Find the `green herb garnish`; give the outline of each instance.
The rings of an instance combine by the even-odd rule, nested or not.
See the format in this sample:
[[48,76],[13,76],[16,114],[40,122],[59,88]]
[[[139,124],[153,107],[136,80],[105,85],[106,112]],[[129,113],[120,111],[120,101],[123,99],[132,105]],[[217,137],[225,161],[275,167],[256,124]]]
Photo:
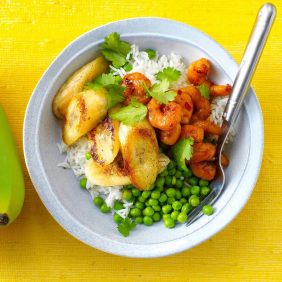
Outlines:
[[185,160],[190,160],[192,156],[193,152],[193,147],[191,146],[195,143],[194,142],[193,138],[189,137],[190,138],[181,139],[173,146],[172,147],[172,152],[174,159],[176,162],[179,168],[180,168],[184,171],[187,171],[187,166],[186,168]]
[[209,100],[210,98],[210,90],[208,86],[204,84],[202,84],[197,87],[200,92],[201,96]]
[[171,83],[178,80],[180,78],[181,74],[181,72],[180,71],[176,69],[171,67],[166,67],[168,68],[164,68],[162,71],[158,72],[156,76],[159,81],[168,80],[170,84]]

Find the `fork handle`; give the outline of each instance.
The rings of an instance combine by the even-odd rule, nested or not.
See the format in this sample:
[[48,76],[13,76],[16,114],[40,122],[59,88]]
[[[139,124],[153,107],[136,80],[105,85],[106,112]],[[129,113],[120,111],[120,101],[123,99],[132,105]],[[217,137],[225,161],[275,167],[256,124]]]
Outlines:
[[259,60],[263,50],[266,41],[271,29],[276,13],[276,7],[272,4],[268,3],[263,5],[259,12],[257,16],[256,22],[254,26],[246,48],[237,74],[233,86],[233,88],[226,106],[223,116],[223,133],[221,138],[221,143],[224,143],[227,135],[228,135],[231,125],[235,122],[243,103],[245,97],[249,88],[250,83]]

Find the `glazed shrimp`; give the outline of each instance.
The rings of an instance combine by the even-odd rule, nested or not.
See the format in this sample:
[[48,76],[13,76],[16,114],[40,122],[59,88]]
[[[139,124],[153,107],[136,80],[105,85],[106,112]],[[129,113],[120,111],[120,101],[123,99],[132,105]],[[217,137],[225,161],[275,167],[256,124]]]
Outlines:
[[211,63],[206,58],[202,58],[198,60],[191,63],[188,69],[187,77],[189,82],[195,85],[199,85],[205,82],[210,71],[211,67]]
[[211,96],[225,96],[230,94],[231,90],[231,85],[227,84],[225,85],[212,85],[210,88],[210,92]]
[[202,128],[192,125],[184,125],[181,129],[181,137],[183,138],[187,138],[192,137],[195,143],[196,142],[202,142],[204,137],[204,130]]
[[220,135],[221,133],[221,127],[220,127],[214,123],[208,120],[198,120],[200,121],[196,121],[193,125],[203,128],[206,133],[211,134]]
[[191,160],[190,158],[190,163],[196,163],[204,161],[208,161],[212,160],[215,156],[216,150],[216,146],[209,143],[197,142],[199,143],[194,143],[193,148],[193,154]]
[[223,153],[222,152],[221,159],[221,164],[223,167],[227,167],[229,164],[229,160],[225,154]]
[[191,98],[195,109],[193,115],[194,116],[193,121],[199,120],[206,119],[209,117],[211,111],[210,102],[205,98],[201,96],[200,91],[194,86],[190,85],[186,87],[179,90],[178,89],[178,94],[181,95],[183,95],[183,93],[187,93]]
[[191,96],[187,93],[182,91],[178,91],[178,93],[176,97],[175,102],[179,104],[182,108],[182,114],[181,123],[184,124],[188,124],[192,115],[193,111],[193,104]]
[[176,125],[180,123],[182,115],[182,110],[180,105],[174,102],[170,102],[167,104],[159,104],[157,100],[153,98],[148,104],[147,106],[148,110],[148,118],[152,126],[159,129],[164,130],[172,130]]
[[131,73],[124,76],[121,85],[125,87],[124,95],[125,99],[124,104],[128,105],[130,102],[132,97],[135,97],[140,103],[147,104],[150,100],[149,96],[147,98],[146,92],[144,88],[144,84],[146,84],[147,88],[151,88],[151,83],[149,79],[144,75],[142,73],[134,72],[136,73]]
[[216,165],[214,162],[204,161],[203,162],[195,163],[190,163],[190,167],[194,175],[202,179],[204,179],[210,181],[214,179],[216,172]]
[[181,130],[181,126],[182,125],[178,124],[172,129],[167,131],[160,131],[160,139],[162,143],[169,145],[174,145],[178,140],[180,136]]

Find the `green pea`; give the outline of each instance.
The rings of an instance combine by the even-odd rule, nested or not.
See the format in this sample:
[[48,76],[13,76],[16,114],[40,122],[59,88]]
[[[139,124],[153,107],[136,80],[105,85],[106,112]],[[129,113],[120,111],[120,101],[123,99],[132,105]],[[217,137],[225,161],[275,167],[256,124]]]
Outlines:
[[177,178],[180,178],[182,176],[182,172],[178,170],[177,170],[175,174],[176,179]]
[[198,186],[192,186],[190,189],[192,195],[199,195],[200,193],[200,187]]
[[196,186],[198,183],[198,178],[194,177],[190,177],[188,180],[188,181],[192,186]]
[[145,202],[145,206],[147,207],[150,206],[149,201],[149,200]]
[[142,202],[137,201],[135,204],[135,207],[140,209],[143,210],[145,206],[146,205]]
[[172,177],[171,185],[174,186],[176,183],[176,178],[177,177],[173,176]]
[[181,212],[188,213],[192,210],[192,208],[191,204],[187,203],[185,203],[182,207]]
[[145,203],[146,199],[141,196],[139,196],[138,199],[139,202]]
[[192,176],[193,175],[191,170],[190,170],[188,167],[186,172],[186,170],[184,171],[183,172],[183,176],[186,178],[188,178]]
[[201,179],[199,181],[199,185],[200,187],[204,187],[209,185],[209,182],[207,180]]
[[153,220],[152,217],[148,216],[144,216],[143,221],[144,225],[149,226],[151,226],[153,224]]
[[123,69],[127,72],[131,71],[133,67],[132,66],[131,64],[127,63],[123,66]]
[[143,210],[143,214],[146,216],[151,216],[155,213],[154,212],[153,208],[148,206],[149,207],[147,207]]
[[101,207],[104,202],[104,199],[102,197],[98,196],[94,198],[93,202],[97,207]]
[[160,203],[164,203],[167,199],[167,195],[165,193],[161,193],[159,200]]
[[176,169],[174,168],[169,170],[168,169],[168,173],[171,177],[172,176],[176,173]]
[[131,184],[124,186],[124,188],[130,190],[134,188],[136,188]]
[[90,152],[87,152],[85,155],[86,160],[90,160],[91,158],[92,157]]
[[152,207],[154,211],[161,211],[161,207],[158,205],[153,205]]
[[200,200],[198,196],[194,195],[191,195],[189,198],[189,202],[191,205],[191,206],[195,207],[199,205],[200,204]]
[[143,217],[141,216],[135,218],[135,223],[140,224],[144,223],[143,222]]
[[211,189],[208,187],[205,186],[201,187],[201,195],[204,196],[208,195],[209,194]]
[[137,217],[141,215],[141,210],[138,208],[132,208],[130,211],[130,215],[134,217]]
[[119,201],[116,200],[114,203],[114,210],[120,210],[124,208],[123,204]]
[[165,183],[167,186],[171,185],[172,181],[172,177],[168,175],[168,176],[165,177]]
[[171,217],[173,220],[177,220],[177,218],[180,212],[175,210],[171,213]]
[[149,59],[154,59],[156,56],[156,51],[152,49],[146,49],[145,51],[148,55]]
[[109,213],[111,210],[110,206],[109,208],[105,203],[101,205],[103,206],[100,207],[100,211],[103,213]]
[[188,217],[186,213],[182,212],[178,215],[177,220],[177,221],[181,223],[185,223],[186,222]]
[[175,197],[178,201],[179,200],[182,198],[182,195],[180,191],[178,190],[176,190],[176,194]]
[[157,222],[161,220],[161,216],[159,212],[155,212],[157,213],[154,213],[152,217],[154,222]]
[[143,191],[142,193],[142,197],[145,199],[149,198],[150,194],[151,196],[151,191]]
[[172,160],[171,160],[168,165],[167,168],[169,170],[171,170],[176,167],[176,162]]
[[185,197],[186,197],[190,195],[191,193],[190,192],[190,188],[186,186],[184,187],[183,187],[181,191],[184,198]]
[[165,178],[161,176],[159,176],[156,180],[155,184],[157,188],[158,187],[159,188],[164,186],[165,182]]
[[129,190],[123,190],[122,194],[122,198],[126,201],[130,201],[132,197],[132,192]]
[[163,214],[162,218],[164,222],[167,218],[171,218],[171,214]]
[[163,192],[164,191],[164,187],[159,187],[155,188],[155,191]]
[[148,201],[150,206],[154,206],[158,205],[159,201],[158,203],[158,200],[150,198]]
[[181,198],[180,200],[181,204],[184,204],[188,201],[184,198]]
[[168,197],[174,197],[176,193],[176,190],[173,188],[167,188],[169,189],[165,189],[167,190],[165,191]]
[[165,170],[159,174],[162,178],[163,177],[168,176],[168,172],[169,171]]
[[151,194],[151,198],[154,199],[159,199],[161,194],[159,191],[153,191]]
[[116,223],[120,223],[121,222],[123,218],[119,215],[116,213],[114,213],[113,218]]
[[168,205],[169,204],[173,204],[171,203],[175,202],[175,198],[173,197],[169,197],[167,200]]
[[83,178],[81,179],[80,180],[80,187],[84,189],[86,189],[87,179],[88,178]]
[[166,214],[170,213],[171,209],[172,211],[172,206],[170,205],[166,205],[162,207],[162,210],[164,214]]
[[139,190],[135,188],[133,188],[132,191],[133,196],[136,197],[140,196],[141,194],[140,190]]
[[175,225],[175,221],[171,218],[166,218],[164,221],[164,225],[168,228],[174,228]]
[[182,204],[178,201],[176,201],[172,204],[172,208],[175,210],[180,210],[182,208]]
[[183,183],[185,182],[181,181],[183,180],[177,179],[175,185],[176,188],[182,188],[183,187]]
[[214,210],[212,206],[210,205],[205,205],[202,207],[202,211],[205,215],[209,215],[208,216],[213,214]]

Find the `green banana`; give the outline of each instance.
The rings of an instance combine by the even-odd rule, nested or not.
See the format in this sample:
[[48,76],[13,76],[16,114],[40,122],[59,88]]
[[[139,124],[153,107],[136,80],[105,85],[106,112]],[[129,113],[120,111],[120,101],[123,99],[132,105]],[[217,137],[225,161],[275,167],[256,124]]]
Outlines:
[[9,224],[15,220],[19,214],[22,208],[24,200],[25,192],[24,180],[20,161],[10,127],[5,113],[3,109],[0,104],[0,226],[4,226]]

